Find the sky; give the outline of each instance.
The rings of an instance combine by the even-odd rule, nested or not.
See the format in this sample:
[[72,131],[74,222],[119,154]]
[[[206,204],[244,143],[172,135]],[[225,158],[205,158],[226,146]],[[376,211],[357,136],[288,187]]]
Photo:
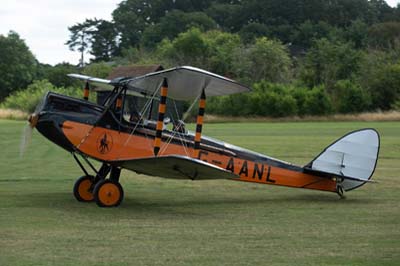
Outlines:
[[[72,64],[78,64],[80,56],[79,52],[70,51],[68,47],[64,44],[69,38],[69,34],[68,27],[78,23],[82,22],[87,18],[96,18],[100,19],[111,20],[111,14],[121,0],[0,0],[0,34],[7,35],[10,30],[17,32],[26,43],[39,62],[53,65],[63,62],[68,62]],[[387,0],[386,2],[393,7],[400,3],[400,0]]]
[[7,35],[10,30],[17,32],[26,43],[39,62],[53,65],[63,62],[68,62],[74,64],[78,64],[80,56],[79,52],[70,51],[67,45],[64,45],[69,38],[70,34],[68,27],[78,23],[82,22],[87,18],[94,18],[111,20],[111,14],[121,0],[0,0],[0,34]]

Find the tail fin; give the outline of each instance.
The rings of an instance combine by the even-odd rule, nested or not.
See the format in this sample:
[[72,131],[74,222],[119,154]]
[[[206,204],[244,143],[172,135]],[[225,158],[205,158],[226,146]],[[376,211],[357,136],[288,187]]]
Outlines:
[[343,181],[339,185],[346,191],[352,190],[370,181],[376,167],[380,145],[380,138],[378,132],[373,129],[363,129],[349,133],[327,147],[324,151],[308,164],[304,167],[307,170],[329,174],[340,177]]

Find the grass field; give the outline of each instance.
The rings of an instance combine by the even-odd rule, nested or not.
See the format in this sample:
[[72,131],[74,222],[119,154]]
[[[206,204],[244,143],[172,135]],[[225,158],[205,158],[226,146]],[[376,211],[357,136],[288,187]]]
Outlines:
[[121,181],[125,191],[125,200],[119,208],[103,209],[93,204],[78,203],[72,196],[72,187],[75,180],[81,173],[70,155],[45,139],[35,132],[29,149],[23,158],[19,158],[19,142],[24,122],[0,120],[0,265],[230,265],[400,265],[400,123],[396,122],[252,123],[210,124],[204,126],[205,134],[260,152],[301,165],[307,163],[327,145],[350,130],[368,127],[377,128],[381,135],[381,146],[380,159],[374,178],[379,184],[369,184],[347,194],[347,200],[339,200],[335,194],[314,191],[227,181],[205,181],[199,182],[167,180],[135,174],[123,170]]

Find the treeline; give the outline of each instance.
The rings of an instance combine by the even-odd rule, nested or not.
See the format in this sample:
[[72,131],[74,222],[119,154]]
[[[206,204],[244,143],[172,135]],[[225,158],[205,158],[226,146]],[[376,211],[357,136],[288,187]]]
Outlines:
[[[384,0],[338,0],[334,1],[296,0],[281,1],[275,0],[187,1],[125,0],[112,13],[112,21],[88,19],[69,28],[71,35],[66,44],[72,49],[83,54],[79,66],[62,63],[55,66],[43,65],[36,61],[28,49],[20,48],[12,57],[16,66],[20,61],[29,62],[27,66],[16,67],[15,71],[27,71],[28,75],[21,75],[14,84],[0,80],[0,101],[15,89],[24,88],[35,79],[40,80],[45,79],[57,87],[77,87],[65,74],[77,71],[104,78],[114,66],[136,64],[161,64],[165,67],[180,65],[193,65],[232,78],[252,87],[252,93],[208,99],[207,112],[224,115],[257,115],[264,116],[321,115],[335,113],[352,113],[366,111],[400,109],[400,8],[390,8]],[[5,42],[16,47],[25,45],[15,32],[6,36],[0,36],[0,56]],[[87,51],[93,56],[89,64],[85,64],[84,56]],[[0,63],[0,73],[10,73],[10,69]],[[29,52],[22,56],[24,49]],[[3,54],[13,54],[8,51]]]

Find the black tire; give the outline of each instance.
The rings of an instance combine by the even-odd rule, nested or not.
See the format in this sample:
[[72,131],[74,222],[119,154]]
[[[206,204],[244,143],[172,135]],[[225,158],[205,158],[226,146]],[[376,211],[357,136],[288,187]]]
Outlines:
[[97,183],[93,191],[94,199],[96,203],[99,207],[116,207],[120,205],[122,201],[124,196],[124,192],[122,187],[120,183],[114,180],[106,179],[107,180],[102,180]]
[[91,193],[92,186],[93,188],[94,177],[92,176],[83,176],[79,178],[78,178],[75,183],[73,189],[73,193],[76,199],[81,202],[90,202],[94,201],[94,197],[92,191]]

